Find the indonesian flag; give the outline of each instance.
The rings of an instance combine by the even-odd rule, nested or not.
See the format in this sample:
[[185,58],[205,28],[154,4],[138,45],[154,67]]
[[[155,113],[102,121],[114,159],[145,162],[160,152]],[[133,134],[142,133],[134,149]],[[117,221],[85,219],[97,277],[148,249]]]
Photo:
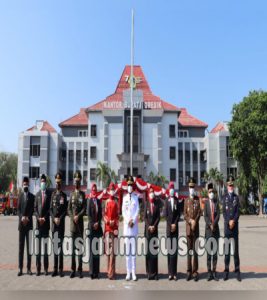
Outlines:
[[13,181],[12,181],[9,186],[9,191],[12,192],[13,192],[14,186]]

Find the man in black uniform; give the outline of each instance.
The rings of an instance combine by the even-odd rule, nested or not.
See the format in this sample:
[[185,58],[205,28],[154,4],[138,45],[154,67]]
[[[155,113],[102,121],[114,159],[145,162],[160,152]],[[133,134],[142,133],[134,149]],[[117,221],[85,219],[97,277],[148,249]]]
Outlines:
[[66,217],[68,203],[67,202],[67,196],[62,190],[61,181],[62,183],[62,177],[61,173],[57,173],[55,177],[56,185],[56,190],[52,193],[51,200],[50,211],[52,223],[53,248],[54,254],[54,270],[52,274],[52,278],[58,275],[58,258],[59,260],[59,273],[60,277],[64,277],[63,268],[63,242],[65,230],[65,215]]
[[[238,227],[239,215],[239,198],[234,191],[234,176],[230,175],[227,181],[227,186],[228,192],[223,197],[223,206],[224,228],[225,238],[232,239],[234,240],[234,260],[236,277],[238,281],[241,281],[240,267],[239,252],[239,231]],[[228,280],[229,276],[230,254],[231,256],[230,249],[230,243],[229,245],[228,252],[225,256],[225,262],[224,281]]]
[[28,177],[24,177],[23,182],[23,190],[19,196],[18,203],[18,220],[19,242],[19,269],[18,276],[21,276],[23,273],[23,262],[24,252],[25,240],[26,238],[27,256],[27,274],[32,275],[31,268],[31,256],[29,252],[29,246],[30,232],[33,228],[32,217],[34,210],[34,195],[29,192],[29,181]]
[[[50,220],[50,209],[51,193],[47,190],[46,183],[46,176],[42,173],[41,180],[40,191],[36,193],[35,200],[35,205],[36,225],[38,244],[37,254],[36,258],[37,276],[40,276],[41,268],[41,253],[44,257],[44,273],[47,277],[48,273],[48,268],[49,264],[48,259],[48,244],[49,240]],[[42,240],[44,245],[44,253],[42,253]]]
[[[70,219],[70,230],[72,238],[72,258],[71,271],[70,278],[74,278],[76,271],[76,263],[75,250],[81,252],[79,240],[83,240],[84,223],[83,218],[85,214],[86,210],[86,204],[85,193],[80,190],[80,183],[82,177],[80,171],[76,171],[74,175],[75,186],[75,190],[71,193],[70,198],[68,205],[68,212]],[[83,278],[82,269],[82,258],[83,254],[79,253],[78,258],[79,265],[78,266],[79,278]]]

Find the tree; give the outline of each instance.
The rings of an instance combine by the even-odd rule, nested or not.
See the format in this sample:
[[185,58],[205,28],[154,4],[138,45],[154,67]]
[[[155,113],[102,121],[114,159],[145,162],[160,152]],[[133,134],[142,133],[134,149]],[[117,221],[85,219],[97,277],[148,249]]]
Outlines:
[[148,177],[148,179],[149,183],[159,186],[164,187],[165,189],[165,184],[168,184],[169,182],[164,176],[159,174],[159,173],[155,175],[152,171],[151,171]]
[[204,173],[204,179],[206,183],[210,181],[211,182],[213,183],[215,189],[217,190],[218,194],[219,200],[221,200],[224,184],[224,178],[222,173],[216,168],[211,168],[209,171]]
[[0,192],[4,192],[8,191],[9,186],[12,181],[16,186],[17,170],[17,155],[12,153],[8,153],[2,152],[0,154]]
[[111,181],[112,181],[115,183],[117,183],[118,179],[118,177],[115,172],[115,171],[108,167],[108,165],[99,161],[97,164],[96,174],[97,182],[101,184],[102,188],[107,188]]
[[[262,199],[264,183],[264,179],[267,173],[267,97],[267,92],[261,91],[251,91],[247,97],[244,97],[242,101],[238,104],[234,104],[232,112],[232,119],[229,124],[230,136],[230,146],[234,157],[245,171],[247,177],[249,173],[257,179],[259,202],[262,203]],[[260,204],[260,216],[262,213],[262,207]]]

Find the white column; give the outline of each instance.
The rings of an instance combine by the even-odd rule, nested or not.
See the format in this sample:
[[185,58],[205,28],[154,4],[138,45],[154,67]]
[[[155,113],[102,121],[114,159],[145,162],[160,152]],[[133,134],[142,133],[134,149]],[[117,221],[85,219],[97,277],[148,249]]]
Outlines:
[[198,162],[197,160],[198,166],[198,185],[200,185],[200,142],[198,142],[198,151],[197,149],[198,153],[198,156],[197,154]]
[[83,154],[84,150],[84,144],[85,143],[81,142],[81,158],[80,156],[81,162],[81,169],[82,179],[81,183],[82,185],[84,184],[84,180],[83,176],[84,166],[83,168],[84,164],[84,152]]
[[69,185],[69,144],[70,143],[66,142],[66,185]]
[[183,142],[183,185],[185,186],[186,185],[185,178],[186,171],[185,170],[185,142]]
[[192,150],[193,152],[192,148],[193,144],[192,146],[192,142],[190,142],[190,176],[193,177],[193,153]]
[[76,142],[74,142],[73,158],[73,170],[75,174],[76,171]]

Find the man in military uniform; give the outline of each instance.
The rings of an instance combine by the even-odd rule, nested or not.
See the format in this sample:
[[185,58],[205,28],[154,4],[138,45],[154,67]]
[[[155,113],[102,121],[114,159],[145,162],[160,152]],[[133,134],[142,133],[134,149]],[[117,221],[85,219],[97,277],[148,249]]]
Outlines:
[[[67,209],[68,203],[66,194],[62,190],[61,181],[62,183],[62,176],[60,172],[55,175],[56,186],[56,190],[52,193],[51,200],[50,211],[52,223],[53,250],[54,252],[54,270],[52,274],[52,278],[58,275],[58,269],[60,277],[64,277],[63,268],[63,242],[65,230],[65,220]],[[58,264],[58,258],[59,260],[59,267]]]
[[26,238],[27,258],[27,274],[32,276],[31,267],[31,256],[29,252],[30,236],[30,232],[33,228],[32,216],[34,211],[34,195],[29,192],[29,181],[28,177],[24,177],[23,182],[23,191],[20,193],[18,201],[18,220],[19,242],[19,269],[18,276],[23,275],[23,264],[24,252],[25,240]]
[[[213,279],[217,281],[219,280],[216,271],[218,254],[219,246],[218,241],[220,237],[219,222],[220,216],[220,212],[219,201],[215,195],[215,191],[213,187],[213,183],[208,183],[208,198],[205,202],[204,211],[204,217],[206,225],[205,230],[205,234],[206,242],[211,246],[210,249],[207,249],[207,262],[208,276],[207,280],[209,281]],[[216,252],[212,253],[210,252],[214,250],[212,240],[217,243]],[[213,261],[213,269],[211,265]]]
[[[194,281],[198,281],[199,277],[198,276],[198,256],[196,246],[196,241],[199,237],[199,221],[201,214],[201,210],[199,197],[195,195],[195,180],[191,177],[189,180],[189,198],[185,199],[184,210],[184,216],[186,223],[187,247],[188,247],[187,262],[187,281],[191,280],[193,274]],[[192,252],[193,254],[193,269],[192,266]]]
[[[48,263],[49,265],[48,256],[48,241],[50,226],[50,208],[51,194],[48,190],[46,186],[46,176],[42,173],[41,178],[40,191],[36,193],[35,200],[35,205],[36,225],[38,244],[38,250],[36,258],[37,276],[40,276],[41,268],[41,254],[43,254],[44,260],[44,273],[47,277],[48,273]],[[44,245],[44,253],[42,253],[42,241]]]
[[136,258],[137,242],[136,238],[138,234],[138,227],[139,205],[138,197],[133,191],[133,187],[134,181],[132,176],[129,176],[127,182],[128,188],[127,192],[123,197],[122,211],[124,228],[123,233],[125,239],[126,251],[126,267],[127,271],[126,280],[129,281],[132,272],[132,280],[135,281],[137,280],[136,273]]
[[72,256],[71,271],[70,278],[74,278],[76,274],[76,258],[75,251],[78,250],[78,266],[79,278],[83,278],[82,269],[82,260],[83,254],[81,253],[82,249],[81,249],[79,241],[83,240],[84,223],[83,218],[85,214],[86,210],[86,204],[85,193],[80,190],[81,179],[82,177],[80,171],[76,171],[74,175],[75,186],[75,190],[70,194],[70,199],[68,205],[68,212],[70,219],[70,229],[72,240]]
[[[223,196],[223,208],[224,226],[224,230],[225,238],[229,239],[233,239],[234,243],[234,260],[236,277],[238,281],[241,281],[240,267],[239,252],[239,231],[238,227],[239,213],[239,200],[238,196],[234,191],[234,177],[230,175],[227,181],[227,188],[228,192]],[[226,248],[225,263],[224,280],[228,280],[229,276],[230,254],[231,256],[230,249],[230,243],[227,250]],[[228,253],[227,252],[228,249]]]

